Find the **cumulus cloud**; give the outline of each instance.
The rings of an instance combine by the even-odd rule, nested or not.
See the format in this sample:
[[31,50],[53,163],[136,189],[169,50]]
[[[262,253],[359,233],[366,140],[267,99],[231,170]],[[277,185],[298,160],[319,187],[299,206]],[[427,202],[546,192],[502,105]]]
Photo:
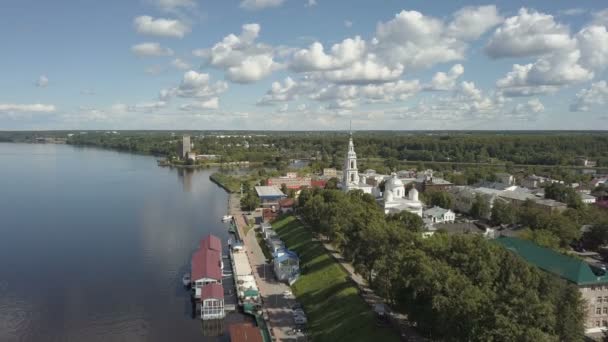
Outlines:
[[227,83],[223,81],[218,81],[212,84],[210,75],[206,73],[201,73],[191,70],[185,73],[178,87],[162,89],[159,94],[160,101],[166,101],[175,96],[187,98],[197,98],[208,99],[214,97],[224,92],[228,89]]
[[257,81],[266,77],[276,70],[282,67],[280,64],[274,61],[274,49],[270,46],[255,42],[259,34],[260,30],[259,24],[254,23],[242,25],[242,34],[238,35],[231,34],[225,37],[222,41],[217,43],[210,49],[200,49],[193,52],[194,55],[205,59],[208,65],[224,70],[227,79],[234,82],[241,83],[249,83]]
[[431,84],[424,88],[427,90],[445,91],[453,89],[458,78],[463,75],[464,71],[464,67],[460,64],[455,64],[447,73],[443,72],[437,72],[432,79]]
[[191,65],[187,62],[179,58],[175,58],[171,63],[172,66],[177,69],[182,70],[187,70],[191,68]]
[[135,18],[133,23],[136,31],[141,34],[165,37],[183,38],[186,34],[190,32],[190,27],[179,20],[173,19],[158,18],[156,19],[150,16],[140,16]]
[[524,103],[520,103],[515,106],[513,110],[513,114],[524,115],[537,114],[544,111],[545,108],[538,98],[534,98]]
[[55,112],[57,108],[53,105],[45,104],[20,104],[0,103],[0,112],[3,113],[48,113]]
[[454,18],[447,28],[448,35],[466,40],[473,40],[477,39],[491,28],[494,27],[503,21],[503,18],[499,15],[495,5],[487,5],[489,6],[469,7],[465,7],[454,13]]
[[582,111],[583,112],[590,111],[593,105],[605,105],[608,101],[608,83],[605,81],[600,81],[595,83],[594,83],[587,89],[583,89],[579,91],[576,95],[576,99],[574,103],[570,105],[570,110],[574,112]]
[[579,48],[581,52],[581,63],[587,67],[593,69],[602,69],[608,66],[608,34],[606,26],[592,25],[582,29],[576,36]]
[[240,7],[244,9],[251,10],[257,10],[261,9],[281,6],[284,1],[285,0],[244,0],[240,3]]
[[219,107],[219,98],[217,97],[212,97],[212,98],[198,102],[191,103],[182,105],[180,106],[180,110],[188,111],[199,110],[209,110],[218,109]]
[[575,47],[575,41],[570,37],[570,33],[568,27],[557,23],[552,15],[537,12],[523,8],[519,10],[518,15],[508,18],[504,22],[495,32],[485,47],[486,53],[493,58],[516,57],[525,57],[545,55],[560,50],[570,50]]
[[296,52],[293,57],[290,67],[296,71],[315,71],[328,70],[340,68],[355,62],[364,56],[366,49],[366,43],[358,35],[354,39],[348,38],[339,43],[332,46],[328,54],[325,53],[323,45],[319,42],[315,42],[307,49],[303,49]]
[[299,94],[297,90],[298,90],[299,84],[290,77],[286,77],[283,83],[276,81],[272,83],[271,88],[263,97],[257,104],[261,105],[274,104],[272,103],[291,101],[298,98]]
[[608,26],[608,8],[601,11],[593,13],[593,21],[592,23],[596,25],[601,25]]
[[576,16],[584,14],[588,11],[582,8],[570,8],[568,9],[558,11],[559,14],[567,16]]
[[48,86],[49,82],[49,80],[46,75],[41,75],[37,81],[35,83],[37,87],[39,87],[43,88]]
[[306,4],[304,5],[307,7],[312,7],[317,5],[317,4],[316,0],[307,0]]
[[169,56],[173,55],[173,51],[171,49],[163,47],[158,43],[152,42],[145,42],[147,43],[142,43],[135,45],[131,47],[131,51],[135,54],[140,57],[159,56]]

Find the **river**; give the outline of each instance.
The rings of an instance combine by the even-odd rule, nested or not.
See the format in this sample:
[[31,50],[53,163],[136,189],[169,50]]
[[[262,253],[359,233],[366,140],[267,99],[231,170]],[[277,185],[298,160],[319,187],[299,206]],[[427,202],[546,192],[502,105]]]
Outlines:
[[[203,327],[200,320],[192,318],[188,294],[181,285],[181,275],[189,270],[190,256],[203,236],[211,232],[225,241],[228,236],[226,228],[219,220],[227,208],[227,193],[208,180],[211,170],[190,171],[158,167],[153,157],[65,145],[23,144],[0,143],[0,341],[226,341],[228,336],[208,337],[217,327]],[[240,316],[234,315],[227,320],[243,320]]]

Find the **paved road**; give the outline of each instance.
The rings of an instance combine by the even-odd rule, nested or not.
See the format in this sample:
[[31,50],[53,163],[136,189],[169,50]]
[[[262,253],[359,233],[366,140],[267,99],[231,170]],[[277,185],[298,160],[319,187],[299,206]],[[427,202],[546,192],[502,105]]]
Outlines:
[[[251,229],[243,239],[248,256],[263,302],[263,308],[271,334],[276,341],[297,341],[296,337],[289,332],[295,327],[291,311],[291,307],[295,304],[295,299],[286,297],[284,293],[291,290],[287,284],[276,281],[273,274],[272,264],[267,264],[265,257],[257,241],[254,229]],[[238,197],[235,195],[231,195],[231,200],[230,211],[236,220],[240,235],[243,236],[246,224],[238,204]],[[299,341],[304,341],[303,337],[300,337]]]

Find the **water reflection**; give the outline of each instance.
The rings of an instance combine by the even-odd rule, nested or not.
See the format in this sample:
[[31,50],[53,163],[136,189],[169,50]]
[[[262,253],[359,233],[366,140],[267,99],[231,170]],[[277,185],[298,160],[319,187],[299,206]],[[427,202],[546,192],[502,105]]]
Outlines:
[[[215,325],[204,326],[199,319],[193,319],[188,293],[181,285],[181,275],[188,271],[191,253],[202,236],[211,232],[225,240],[228,232],[219,220],[226,210],[227,194],[207,179],[213,170],[182,170],[156,167],[155,158],[94,149],[81,149],[60,145],[36,145],[0,144],[0,179],[4,179],[0,201],[0,261],[0,341],[178,341],[227,340],[227,336]],[[243,316],[231,315],[225,322],[244,320]],[[203,332],[213,337],[202,337]]]

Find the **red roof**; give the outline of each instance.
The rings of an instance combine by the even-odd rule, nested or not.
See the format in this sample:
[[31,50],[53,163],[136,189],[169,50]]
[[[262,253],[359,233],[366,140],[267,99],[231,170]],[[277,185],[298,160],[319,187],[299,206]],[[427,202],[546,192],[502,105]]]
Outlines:
[[208,249],[217,251],[221,253],[221,247],[222,249],[221,240],[217,237],[211,234],[206,237],[200,241],[200,249]]
[[281,208],[286,208],[293,207],[295,203],[295,200],[292,198],[286,198],[279,201],[279,204]]
[[311,187],[315,188],[313,187],[325,188],[327,181],[325,180],[312,180],[311,183]]
[[193,255],[191,261],[191,280],[195,281],[202,278],[207,278],[219,281],[222,279],[221,262],[221,255],[218,251],[207,249],[198,249]]
[[219,299],[223,299],[224,295],[223,286],[217,283],[211,283],[203,286],[202,289],[201,296],[201,300],[210,299],[208,298]]
[[230,342],[263,342],[262,336],[260,330],[256,327],[249,323],[239,323],[235,324],[232,324],[229,326]]

